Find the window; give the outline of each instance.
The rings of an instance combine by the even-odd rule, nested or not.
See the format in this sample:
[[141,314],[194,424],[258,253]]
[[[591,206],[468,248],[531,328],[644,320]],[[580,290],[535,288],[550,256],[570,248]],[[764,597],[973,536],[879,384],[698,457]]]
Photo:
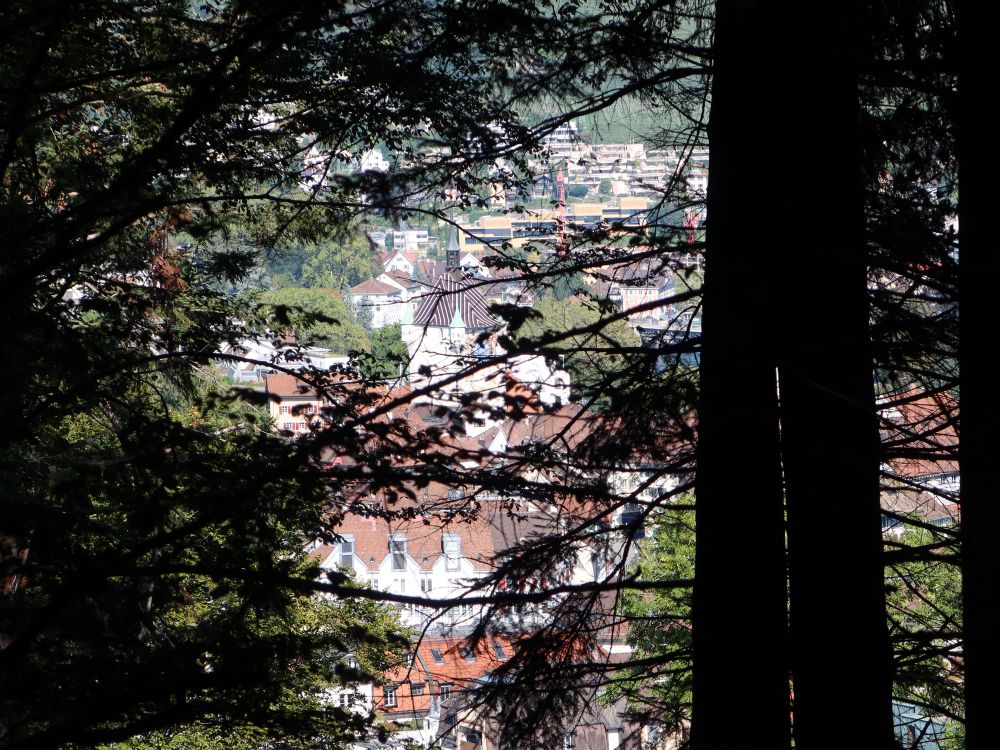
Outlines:
[[396,706],[396,687],[384,687],[384,703],[386,707],[392,707]]
[[345,537],[341,543],[341,549],[340,564],[345,567],[349,568],[353,568],[354,548],[354,541],[353,537]]
[[461,538],[456,535],[446,534],[443,538],[443,548],[446,560],[446,570],[451,571],[458,571],[461,567],[460,563],[461,559]]
[[639,503],[630,502],[625,504],[621,514],[621,521],[622,525],[631,527],[639,524],[642,516],[642,508]]
[[287,405],[282,405],[280,408],[280,413],[284,414],[288,414],[290,411],[290,407]]
[[351,694],[347,693],[341,693],[339,696],[339,705],[342,707],[349,707],[353,702]]
[[497,657],[501,660],[506,660],[507,656],[501,644],[495,641],[492,644],[492,645]]
[[468,662],[475,662],[475,657],[473,651],[469,647],[465,646],[460,646],[459,649],[460,655]]
[[421,592],[428,594],[432,591],[432,581],[430,577],[425,577],[420,580]]
[[563,735],[563,746],[564,750],[570,750],[575,747],[576,743],[576,736],[575,732],[568,732]]
[[433,648],[430,651],[434,662],[438,664],[444,664],[443,656],[439,649]]
[[406,542],[405,537],[395,537],[390,540],[389,546],[392,559],[392,571],[404,571],[406,568]]
[[425,687],[424,683],[411,683],[411,695],[416,696],[422,696],[424,693]]
[[375,589],[373,590],[378,590],[379,584],[379,580],[377,576],[372,576],[370,579],[370,588]]
[[601,556],[597,551],[591,553],[591,564],[593,576],[595,581],[600,579],[603,566]]
[[440,686],[440,693],[441,697],[445,698],[451,695],[452,689],[452,683],[442,683]]

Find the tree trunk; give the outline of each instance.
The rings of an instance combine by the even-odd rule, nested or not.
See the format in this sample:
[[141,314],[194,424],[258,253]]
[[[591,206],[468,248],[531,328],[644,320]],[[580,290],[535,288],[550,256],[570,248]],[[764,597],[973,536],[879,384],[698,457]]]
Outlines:
[[776,381],[773,351],[766,333],[774,318],[766,275],[758,269],[770,251],[768,234],[761,230],[764,205],[753,198],[760,195],[761,150],[771,139],[771,130],[760,113],[778,105],[766,99],[774,90],[761,85],[775,56],[765,53],[769,18],[747,3],[720,2],[717,7],[712,105],[709,132],[711,150],[698,443],[696,568],[693,601],[693,716],[691,742],[694,750],[711,750],[741,747],[752,737],[756,746],[779,750],[789,745],[789,705],[784,527],[779,460]]
[[[858,67],[861,51],[858,35],[860,6],[804,6],[789,3],[777,25],[785,40],[786,64],[773,72],[789,97],[772,142],[794,158],[799,171],[776,193],[781,221],[775,229],[777,270],[783,304],[776,321],[781,330],[779,365],[782,455],[787,502],[792,683],[794,692],[793,731],[798,750],[842,749],[847,729],[851,744],[875,748],[894,748],[891,702],[892,662],[885,609],[879,478],[879,433],[873,386],[873,354],[870,342],[866,252],[864,240],[864,180],[859,133]],[[807,154],[816,157],[811,165],[802,161]]]
[[994,464],[1000,452],[997,426],[1000,422],[1000,403],[995,392],[996,371],[990,353],[995,349],[996,283],[1000,275],[1000,259],[994,243],[986,241],[987,186],[998,174],[996,145],[985,137],[981,120],[981,97],[988,89],[982,57],[985,32],[989,28],[989,5],[959,1],[958,6],[960,62],[958,129],[960,168],[960,262],[959,269],[961,420],[960,446],[961,476],[961,507],[966,713],[966,748],[980,750],[996,746],[993,691],[1000,666],[1000,477]]

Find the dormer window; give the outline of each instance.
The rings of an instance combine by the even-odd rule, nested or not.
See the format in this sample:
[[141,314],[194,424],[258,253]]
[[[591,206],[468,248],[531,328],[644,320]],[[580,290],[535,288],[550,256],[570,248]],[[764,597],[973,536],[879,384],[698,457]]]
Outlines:
[[395,536],[390,540],[389,547],[392,560],[392,571],[405,571],[406,567],[406,539],[402,536]]
[[458,535],[446,534],[443,538],[443,549],[446,561],[445,567],[447,571],[459,571],[461,567],[460,563],[462,555],[461,548],[461,539]]
[[340,547],[340,565],[349,569],[353,568],[354,556],[354,539],[350,535],[343,538]]

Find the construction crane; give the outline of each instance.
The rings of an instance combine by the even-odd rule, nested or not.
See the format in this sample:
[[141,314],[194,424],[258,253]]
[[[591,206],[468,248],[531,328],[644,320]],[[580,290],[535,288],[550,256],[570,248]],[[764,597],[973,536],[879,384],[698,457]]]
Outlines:
[[556,239],[557,255],[562,258],[566,255],[568,248],[567,230],[566,207],[566,180],[565,173],[561,165],[556,174],[556,207],[557,211],[556,222],[556,231],[557,235]]

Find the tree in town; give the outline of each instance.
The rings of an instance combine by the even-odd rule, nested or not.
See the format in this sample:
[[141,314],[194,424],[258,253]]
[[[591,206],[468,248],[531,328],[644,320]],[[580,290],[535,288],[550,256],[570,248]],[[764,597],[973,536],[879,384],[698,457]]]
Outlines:
[[385,379],[397,377],[405,371],[409,358],[409,354],[401,335],[401,327],[398,323],[382,327],[371,332],[371,348],[369,356],[360,358],[359,367],[361,371],[366,377],[373,379]]
[[620,319],[603,323],[604,314],[598,303],[584,298],[574,297],[558,300],[550,296],[538,301],[534,307],[537,317],[529,317],[517,333],[525,344],[537,338],[558,336],[558,340],[546,351],[547,355],[560,360],[557,364],[567,370],[583,399],[589,403],[591,398],[610,399],[613,395],[606,386],[615,377],[615,373],[621,374],[627,366],[628,349],[638,349],[639,343],[638,337],[626,320]]
[[[623,592],[620,603],[621,616],[629,622],[626,641],[632,649],[631,662],[610,680],[605,698],[613,700],[622,697],[628,699],[628,714],[677,736],[683,736],[690,726],[691,712],[691,587],[683,587]],[[694,577],[695,533],[691,511],[666,509],[651,528],[652,536],[639,542],[635,573],[639,581],[687,583]]]
[[339,289],[352,287],[364,280],[378,275],[381,271],[373,243],[363,233],[355,231],[322,245],[303,248],[296,253],[302,257],[300,284],[305,287],[313,287]]
[[368,334],[364,327],[355,321],[352,312],[336,290],[289,287],[264,294],[261,300],[274,311],[274,317],[278,318],[294,332],[298,343],[307,346],[317,346],[331,349],[334,353],[345,355],[368,350],[371,345]]

